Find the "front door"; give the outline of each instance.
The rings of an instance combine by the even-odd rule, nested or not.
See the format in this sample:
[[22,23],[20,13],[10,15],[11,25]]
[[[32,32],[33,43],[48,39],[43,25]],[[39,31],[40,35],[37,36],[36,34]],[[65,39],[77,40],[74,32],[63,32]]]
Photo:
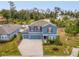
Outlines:
[[48,39],[48,36],[43,36],[44,39]]

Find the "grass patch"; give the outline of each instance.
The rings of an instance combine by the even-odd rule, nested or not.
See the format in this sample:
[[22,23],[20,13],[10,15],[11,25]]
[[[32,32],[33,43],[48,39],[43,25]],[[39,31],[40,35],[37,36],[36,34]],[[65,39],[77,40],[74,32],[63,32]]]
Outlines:
[[71,52],[72,48],[70,47],[66,48],[68,47],[63,46],[51,45],[44,45],[43,47],[43,51],[44,55],[55,56],[66,56],[71,54]]
[[8,42],[0,43],[0,56],[20,56],[21,55],[18,49],[18,43],[20,40],[21,34],[19,33],[15,39],[14,37],[14,40]]
[[58,30],[58,33],[60,37],[60,41],[65,45],[73,47],[79,47],[79,36],[71,36],[65,33],[64,29],[62,29],[63,31]]
[[75,48],[79,47],[79,37],[77,36],[69,36],[65,35],[65,36],[62,37],[63,36],[59,36],[62,38],[59,40],[65,45],[70,46]]

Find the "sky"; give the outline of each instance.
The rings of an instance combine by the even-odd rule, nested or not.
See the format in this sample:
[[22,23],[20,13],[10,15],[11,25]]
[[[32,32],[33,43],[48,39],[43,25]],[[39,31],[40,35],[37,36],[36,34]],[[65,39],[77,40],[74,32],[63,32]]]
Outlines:
[[[16,6],[17,11],[18,10],[25,9],[31,9],[35,7],[39,9],[43,9],[46,10],[48,8],[52,10],[53,9],[55,8],[53,7],[60,7],[61,9],[68,10],[75,10],[75,9],[79,10],[79,1],[14,1],[14,2]],[[9,9],[10,6],[9,5],[8,1],[0,1],[0,10],[3,9]]]

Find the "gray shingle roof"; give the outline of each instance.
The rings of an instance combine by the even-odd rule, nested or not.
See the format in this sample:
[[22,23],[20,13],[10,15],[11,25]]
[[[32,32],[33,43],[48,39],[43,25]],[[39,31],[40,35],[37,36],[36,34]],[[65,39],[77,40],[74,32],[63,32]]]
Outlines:
[[[55,25],[50,22],[46,21],[43,19],[41,20],[36,21],[29,25],[30,26],[42,26],[43,27],[49,24],[51,24],[55,26],[57,25]],[[49,19],[48,18],[48,20],[49,20]]]
[[19,27],[21,26],[17,25],[12,24],[14,25],[11,24],[7,24],[9,25],[4,25],[0,26],[0,34],[9,34],[15,31],[17,31],[15,30],[21,28]]
[[7,33],[1,26],[0,29],[0,34],[4,34]]

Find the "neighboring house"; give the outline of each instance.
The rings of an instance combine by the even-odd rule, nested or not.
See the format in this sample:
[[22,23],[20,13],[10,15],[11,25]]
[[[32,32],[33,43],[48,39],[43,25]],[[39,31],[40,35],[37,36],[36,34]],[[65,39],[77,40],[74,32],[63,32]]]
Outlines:
[[[28,29],[22,33],[23,39],[44,39],[53,38],[51,39],[56,38],[57,34],[57,26],[51,23],[44,19],[43,19],[38,21],[31,23],[33,24],[28,25],[28,28],[30,29]],[[48,20],[49,20],[49,19],[48,18]]]
[[6,19],[2,16],[0,16],[0,24],[4,24],[7,23]]
[[20,27],[21,26],[15,25],[7,24],[9,25],[1,25],[0,28],[0,40],[2,41],[6,41],[11,40],[12,36],[13,38],[15,34],[16,36],[19,31]]

